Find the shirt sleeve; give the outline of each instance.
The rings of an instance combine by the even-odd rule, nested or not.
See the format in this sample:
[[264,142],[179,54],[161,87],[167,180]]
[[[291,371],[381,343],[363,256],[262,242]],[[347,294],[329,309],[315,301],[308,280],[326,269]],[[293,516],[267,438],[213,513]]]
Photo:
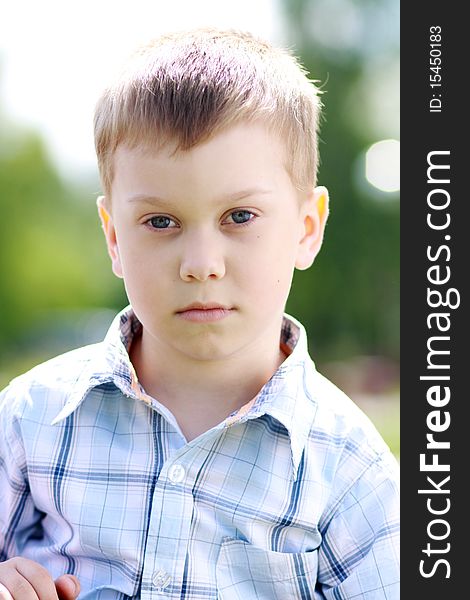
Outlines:
[[319,555],[319,581],[324,599],[345,600],[357,599],[366,600],[399,600],[399,503],[398,466],[392,454],[386,454],[379,457],[353,484],[342,497],[335,508],[324,532],[324,536]]
[[0,393],[0,562],[21,554],[24,543],[32,534],[39,535],[41,515],[36,509],[31,497],[27,474],[27,467],[24,449],[21,438],[21,427],[17,409],[19,402],[11,386]]

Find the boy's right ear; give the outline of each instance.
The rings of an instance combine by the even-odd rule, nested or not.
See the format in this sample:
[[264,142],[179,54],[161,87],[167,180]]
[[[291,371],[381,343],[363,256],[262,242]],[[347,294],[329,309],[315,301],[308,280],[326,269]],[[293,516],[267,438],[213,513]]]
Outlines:
[[122,268],[114,223],[110,211],[108,210],[106,198],[105,196],[99,196],[97,199],[97,206],[100,219],[106,240],[108,252],[111,259],[113,272],[117,277],[121,278],[123,277]]

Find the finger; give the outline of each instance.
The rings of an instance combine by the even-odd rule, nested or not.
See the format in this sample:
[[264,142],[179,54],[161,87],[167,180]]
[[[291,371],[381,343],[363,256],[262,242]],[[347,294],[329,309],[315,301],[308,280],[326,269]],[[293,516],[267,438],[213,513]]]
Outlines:
[[35,590],[27,579],[20,573],[18,571],[14,565],[12,568],[2,573],[1,577],[0,598],[2,600],[38,600],[38,596]]
[[66,574],[61,576],[54,581],[59,600],[75,600],[80,592],[80,584],[78,579],[74,576],[70,574]]
[[0,600],[14,600],[8,589],[2,584],[0,582]]
[[[51,576],[47,570],[39,564],[28,559],[18,558],[15,565],[17,571],[29,585],[32,590],[34,595],[31,596],[31,600],[58,600],[58,598],[53,580]],[[17,596],[13,594],[15,600],[23,600],[23,596],[22,593]],[[29,600],[29,597],[24,596],[25,600]]]

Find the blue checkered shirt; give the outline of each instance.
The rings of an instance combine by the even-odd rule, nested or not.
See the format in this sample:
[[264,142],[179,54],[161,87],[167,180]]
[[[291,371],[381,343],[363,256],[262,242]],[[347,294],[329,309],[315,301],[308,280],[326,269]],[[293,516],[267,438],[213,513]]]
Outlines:
[[369,420],[344,394],[317,372],[308,354],[305,331],[297,321],[285,315],[281,340],[292,352],[255,399],[200,436],[187,443],[171,412],[141,389],[127,352],[141,325],[129,307],[116,317],[104,341],[54,358],[13,381],[0,395],[0,560],[21,555],[45,565],[53,577],[73,572],[81,581],[80,599],[237,600],[353,599],[372,600],[398,599],[398,469],[395,459]]

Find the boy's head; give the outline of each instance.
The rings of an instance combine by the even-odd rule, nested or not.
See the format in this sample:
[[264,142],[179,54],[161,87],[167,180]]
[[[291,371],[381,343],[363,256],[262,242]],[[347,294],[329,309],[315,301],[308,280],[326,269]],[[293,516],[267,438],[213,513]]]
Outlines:
[[158,148],[170,141],[176,141],[176,150],[187,150],[203,142],[230,125],[244,121],[263,121],[271,131],[280,135],[286,145],[286,167],[296,187],[305,191],[315,187],[318,161],[317,150],[317,131],[320,107],[318,91],[296,59],[290,54],[246,33],[208,29],[198,29],[191,31],[164,35],[143,47],[133,55],[115,82],[103,94],[97,105],[95,116],[95,145],[105,194],[109,197],[114,173],[113,157],[116,149],[120,144]]
[[216,360],[251,349],[254,361],[276,346],[294,268],[309,268],[320,248],[328,210],[326,189],[315,187],[317,106],[316,92],[294,61],[287,55],[243,34],[208,31],[167,36],[143,50],[118,84],[107,90],[99,103],[96,118],[97,149],[105,194],[99,201],[99,209],[115,274],[123,278],[130,301],[143,326],[148,345],[168,353],[172,349],[197,359]]

